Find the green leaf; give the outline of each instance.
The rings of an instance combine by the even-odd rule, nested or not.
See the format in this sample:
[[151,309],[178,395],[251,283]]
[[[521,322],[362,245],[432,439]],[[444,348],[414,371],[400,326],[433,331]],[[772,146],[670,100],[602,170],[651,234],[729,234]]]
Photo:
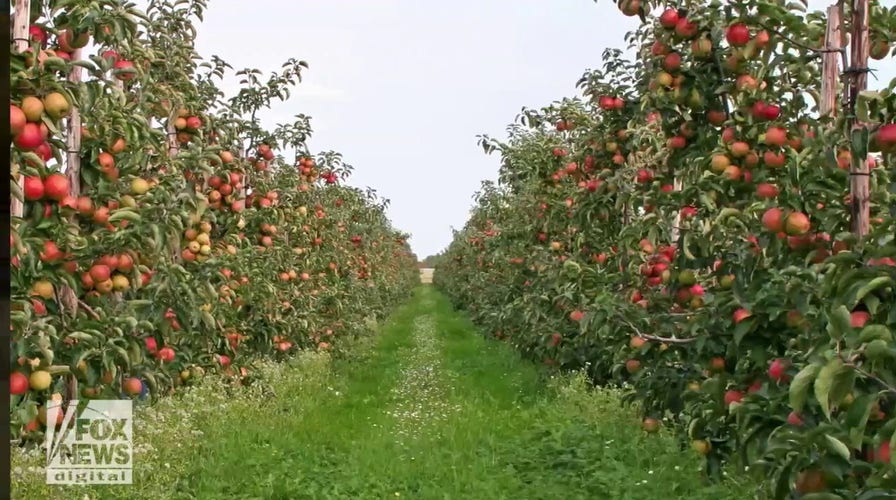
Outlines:
[[875,325],[870,325],[863,328],[860,334],[860,342],[865,343],[875,340],[883,340],[888,342],[892,342],[894,338],[891,330],[883,325],[873,324]]
[[815,379],[822,367],[817,364],[811,364],[804,367],[794,378],[790,386],[789,393],[789,398],[790,404],[794,411],[799,413],[802,409],[808,396],[809,387]]
[[874,121],[870,118],[869,109],[869,104],[873,101],[882,101],[882,95],[878,92],[865,90],[859,93],[856,102],[856,115],[859,122],[867,122]]
[[[896,449],[896,433],[895,431],[891,437],[889,445],[890,450],[892,450]],[[890,459],[891,465],[896,466],[896,454],[891,453],[891,457]]]
[[878,277],[870,281],[859,289],[856,293],[855,302],[853,306],[857,305],[865,296],[874,291],[885,286],[894,284],[892,278],[886,276]]
[[819,493],[811,493],[806,495],[800,496],[800,500],[843,500],[842,496],[832,493],[824,492]]
[[892,500],[893,496],[891,490],[874,489],[865,489],[860,495],[856,497],[856,500]]
[[870,394],[859,396],[852,404],[847,413],[845,422],[849,429],[849,443],[852,447],[857,449],[861,447],[865,434],[865,430],[871,409],[877,399],[876,395]]
[[745,335],[751,331],[753,326],[755,322],[754,318],[750,318],[740,322],[736,327],[733,335],[735,344],[739,346],[741,342]]
[[873,315],[876,314],[878,308],[880,304],[880,300],[877,296],[873,295],[869,295],[864,298],[864,303],[869,313]]
[[215,323],[213,316],[206,311],[202,310],[204,311],[201,311],[201,317],[202,321],[206,324],[206,326],[210,328],[214,328],[216,326]]
[[829,450],[836,454],[845,460],[849,461],[851,454],[849,448],[841,441],[834,437],[828,434],[825,435],[827,445]]
[[855,378],[855,372],[844,364],[839,358],[834,358],[827,364],[820,371],[814,385],[815,396],[821,406],[826,417],[830,419],[832,406],[838,404],[852,389]]
[[829,322],[826,330],[833,340],[838,340],[842,339],[844,335],[852,330],[850,312],[846,307],[841,305],[828,314]]

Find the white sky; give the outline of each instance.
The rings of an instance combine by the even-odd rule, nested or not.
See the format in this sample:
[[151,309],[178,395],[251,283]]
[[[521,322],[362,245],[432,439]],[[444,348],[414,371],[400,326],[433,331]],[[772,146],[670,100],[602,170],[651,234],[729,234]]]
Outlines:
[[[601,52],[608,47],[625,48],[624,33],[636,27],[637,19],[623,17],[611,0],[456,0],[449,2],[398,0],[317,0],[210,0],[205,20],[198,28],[197,50],[205,59],[216,54],[236,68],[255,67],[268,74],[292,56],[307,61],[310,67],[291,100],[260,116],[264,125],[272,129],[277,122],[290,123],[296,113],[311,115],[314,134],[309,144],[312,151],[336,150],[356,169],[349,184],[362,187],[370,186],[392,202],[388,215],[399,229],[412,233],[411,246],[421,259],[444,248],[451,240],[450,227],[462,228],[482,179],[496,179],[500,159],[484,155],[474,136],[485,133],[499,138],[523,106],[538,107],[576,93],[574,84],[586,69],[599,67]],[[871,81],[870,88],[879,88],[896,75],[896,68],[879,66],[881,81]],[[811,8],[822,8],[830,2],[812,0]]]

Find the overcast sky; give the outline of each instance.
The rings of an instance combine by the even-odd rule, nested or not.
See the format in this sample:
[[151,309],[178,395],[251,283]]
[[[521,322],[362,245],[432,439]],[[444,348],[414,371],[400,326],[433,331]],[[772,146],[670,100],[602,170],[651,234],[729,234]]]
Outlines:
[[[477,145],[475,135],[485,133],[499,138],[523,106],[538,107],[576,93],[574,84],[586,69],[599,67],[601,52],[608,47],[624,48],[624,33],[636,27],[636,20],[622,16],[612,0],[455,0],[451,2],[408,0],[289,0],[211,0],[204,22],[198,28],[197,50],[205,59],[216,54],[238,69],[254,66],[270,74],[291,56],[308,62],[310,66],[293,98],[260,117],[269,129],[277,123],[291,123],[295,113],[311,115],[314,134],[309,143],[312,151],[337,150],[357,169],[348,184],[372,188],[391,201],[389,216],[398,228],[412,234],[411,245],[420,258],[438,252],[451,241],[451,227],[460,229],[467,219],[473,196],[483,179],[496,179],[499,158],[485,155]],[[830,2],[814,0],[809,5],[818,9]],[[896,68],[890,68],[881,78],[896,77]],[[872,80],[871,88],[883,85]]]

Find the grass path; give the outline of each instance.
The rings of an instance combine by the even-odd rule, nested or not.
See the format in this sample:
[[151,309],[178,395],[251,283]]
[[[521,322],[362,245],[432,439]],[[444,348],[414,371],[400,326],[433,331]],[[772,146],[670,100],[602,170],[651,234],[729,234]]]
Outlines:
[[336,361],[333,376],[310,408],[293,406],[309,400],[282,398],[279,415],[258,407],[255,415],[228,415],[207,434],[202,456],[179,489],[201,498],[273,498],[292,499],[363,498],[464,499],[691,498],[744,498],[719,489],[700,485],[697,459],[675,449],[667,436],[645,436],[613,395],[587,394],[584,388],[571,382],[547,384],[538,368],[520,361],[507,347],[485,340],[430,287],[421,287],[413,300],[394,315],[382,331],[378,343],[365,359]]
[[300,499],[384,499],[388,498],[497,500],[652,499],[742,499],[750,496],[744,487],[703,485],[699,473],[699,461],[690,450],[680,451],[667,434],[645,435],[630,411],[620,407],[618,393],[588,390],[581,377],[549,377],[543,368],[520,360],[507,346],[482,338],[467,320],[453,311],[445,298],[428,286],[421,286],[413,298],[390,318],[370,345],[354,350],[351,357],[337,358],[322,369],[305,364],[285,370],[273,386],[273,394],[247,399],[224,399],[199,409],[198,429],[182,435],[198,436],[185,443],[178,435],[165,442],[164,428],[153,440],[158,450],[144,467],[158,472],[135,471],[136,486],[84,496],[89,498]]

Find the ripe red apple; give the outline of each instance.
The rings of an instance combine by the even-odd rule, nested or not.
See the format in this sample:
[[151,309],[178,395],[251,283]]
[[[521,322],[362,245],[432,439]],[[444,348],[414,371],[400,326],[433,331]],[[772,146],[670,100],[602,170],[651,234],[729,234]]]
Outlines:
[[811,225],[808,216],[807,216],[801,212],[792,212],[785,218],[784,229],[787,234],[793,236],[805,235],[809,232]]
[[777,382],[786,381],[788,379],[786,372],[790,365],[789,360],[779,358],[774,360],[773,360],[768,369],[768,374],[771,379]]
[[699,29],[696,23],[692,22],[686,18],[682,17],[678,21],[675,26],[675,32],[678,37],[685,39],[690,39],[695,37],[698,33]]
[[44,141],[38,147],[34,149],[34,152],[40,157],[42,161],[47,162],[53,158],[53,153],[52,146],[48,142]]
[[44,184],[40,177],[34,176],[25,176],[23,180],[23,192],[25,200],[30,201],[36,201],[41,200],[44,196],[45,191]]
[[582,320],[584,316],[584,312],[583,312],[579,310],[573,310],[569,315],[570,320],[577,322]]
[[816,493],[825,491],[827,488],[827,479],[823,471],[817,468],[810,468],[800,472],[797,476],[794,486],[794,488],[798,494],[803,495],[810,493]]
[[662,66],[666,71],[673,72],[677,71],[681,65],[681,55],[676,52],[673,52],[666,55],[663,61]]
[[556,332],[551,335],[551,339],[550,344],[553,347],[559,345],[562,339],[562,335]]
[[889,257],[883,257],[881,258],[875,258],[869,259],[868,264],[870,266],[889,266],[896,267],[896,260]]
[[763,113],[763,117],[767,120],[771,121],[777,119],[780,115],[781,109],[778,105],[772,104],[767,104],[764,108]]
[[766,230],[773,233],[784,232],[784,213],[779,207],[773,207],[766,210],[763,215],[761,221]]
[[647,183],[653,181],[653,174],[650,170],[646,169],[639,169],[637,173],[636,179],[638,183]]
[[734,23],[727,28],[726,33],[726,39],[730,45],[737,47],[744,46],[748,44],[750,40],[750,33],[748,27],[742,23]]
[[787,423],[793,426],[798,426],[796,427],[803,426],[804,422],[800,415],[794,411],[793,411],[788,414]]
[[870,318],[870,313],[866,311],[858,310],[850,313],[851,326],[854,328],[863,328]]
[[135,69],[134,63],[128,60],[118,59],[113,63],[113,69],[120,71],[115,77],[121,81],[129,81],[135,78],[136,74],[131,71]]
[[786,323],[788,327],[793,328],[799,328],[805,325],[805,318],[799,311],[795,310],[789,310],[786,315]]
[[878,147],[882,151],[887,152],[896,151],[896,123],[886,124],[881,126],[874,135],[873,138],[874,145]]
[[[724,143],[730,144],[734,143],[737,137],[735,129],[731,127],[726,127],[723,131],[721,137]],[[749,144],[744,143],[748,151],[749,149]]]
[[101,53],[101,57],[104,59],[109,60],[113,63],[113,66],[119,59],[119,55],[116,51],[112,50],[106,50]]
[[733,403],[742,401],[744,396],[742,392],[738,390],[727,390],[724,395],[724,401],[726,406],[727,406]]
[[60,201],[69,195],[70,185],[68,179],[65,175],[58,173],[53,173],[44,180],[44,188],[45,196],[53,200]]
[[42,48],[45,47],[48,39],[48,36],[45,30],[39,26],[35,25],[30,25],[28,30],[30,39],[33,42],[39,43]]
[[130,377],[125,379],[122,383],[122,388],[126,394],[133,395],[137,395],[141,393],[143,389],[143,384],[141,380],[133,377]]
[[711,110],[707,112],[707,120],[714,126],[718,127],[722,125],[727,119],[727,113],[722,110]]
[[780,151],[774,151],[768,150],[763,153],[763,161],[767,167],[772,168],[780,168],[786,165],[787,158],[785,153]]
[[890,441],[886,440],[879,445],[874,454],[874,460],[880,463],[889,464],[891,463],[891,452]]
[[702,59],[707,58],[711,56],[713,47],[712,42],[709,38],[702,37],[697,39],[693,40],[691,44],[691,50],[692,54],[695,58]]
[[27,117],[21,108],[13,104],[10,104],[10,133],[14,136],[21,132],[27,122]]
[[766,102],[759,100],[754,103],[751,108],[751,113],[754,118],[759,119],[765,119],[765,114]]
[[788,143],[787,136],[787,130],[781,127],[773,126],[768,128],[765,134],[765,145],[782,147]]
[[39,257],[41,261],[46,262],[55,262],[63,258],[64,254],[58,247],[55,242],[48,240],[43,243],[43,249]]
[[735,84],[736,88],[741,91],[755,90],[759,88],[760,84],[753,76],[746,74],[742,74],[737,77]]
[[888,55],[890,51],[890,46],[888,41],[884,39],[871,40],[871,45],[869,51],[869,55],[872,59],[877,60],[881,60],[885,59]]
[[745,319],[751,317],[752,313],[748,310],[744,308],[739,308],[733,312],[732,318],[735,324],[739,323]]
[[670,52],[670,47],[661,41],[659,40],[655,40],[651,47],[651,54],[655,56],[664,56]]
[[111,271],[108,265],[102,264],[95,264],[89,269],[88,273],[93,281],[97,283],[103,282],[111,278]]
[[31,299],[32,306],[34,311],[35,315],[40,316],[44,316],[47,314],[47,310],[46,306],[44,302],[38,299]]
[[20,372],[12,372],[9,377],[10,387],[10,395],[20,395],[24,394],[29,390],[30,386],[29,378]]
[[754,42],[757,49],[762,50],[767,47],[770,40],[769,32],[763,29],[758,32],[754,38]]
[[57,38],[57,42],[62,49],[67,52],[72,52],[76,49],[85,47],[89,42],[89,33],[85,31],[76,34],[70,28],[60,32]]
[[23,125],[19,133],[15,136],[13,141],[16,147],[25,150],[32,150],[40,146],[46,139],[44,136],[40,124],[29,122]]
[[761,183],[757,185],[756,192],[757,196],[761,199],[769,199],[778,196],[779,192],[778,188],[774,184],[766,183]]
[[674,29],[678,23],[680,19],[677,9],[671,8],[667,8],[660,16],[659,21],[662,26],[667,29]]
[[160,349],[157,356],[161,361],[166,362],[170,362],[174,360],[175,356],[175,352],[172,347],[167,347],[167,346]]
[[660,425],[659,421],[653,418],[648,417],[644,419],[642,425],[644,430],[648,433],[654,433],[658,431]]
[[668,139],[667,146],[671,149],[680,149],[684,148],[687,144],[686,138],[679,135],[680,136],[674,136]]
[[148,352],[151,354],[155,354],[158,350],[157,343],[156,339],[152,337],[148,337],[144,339],[144,342]]

